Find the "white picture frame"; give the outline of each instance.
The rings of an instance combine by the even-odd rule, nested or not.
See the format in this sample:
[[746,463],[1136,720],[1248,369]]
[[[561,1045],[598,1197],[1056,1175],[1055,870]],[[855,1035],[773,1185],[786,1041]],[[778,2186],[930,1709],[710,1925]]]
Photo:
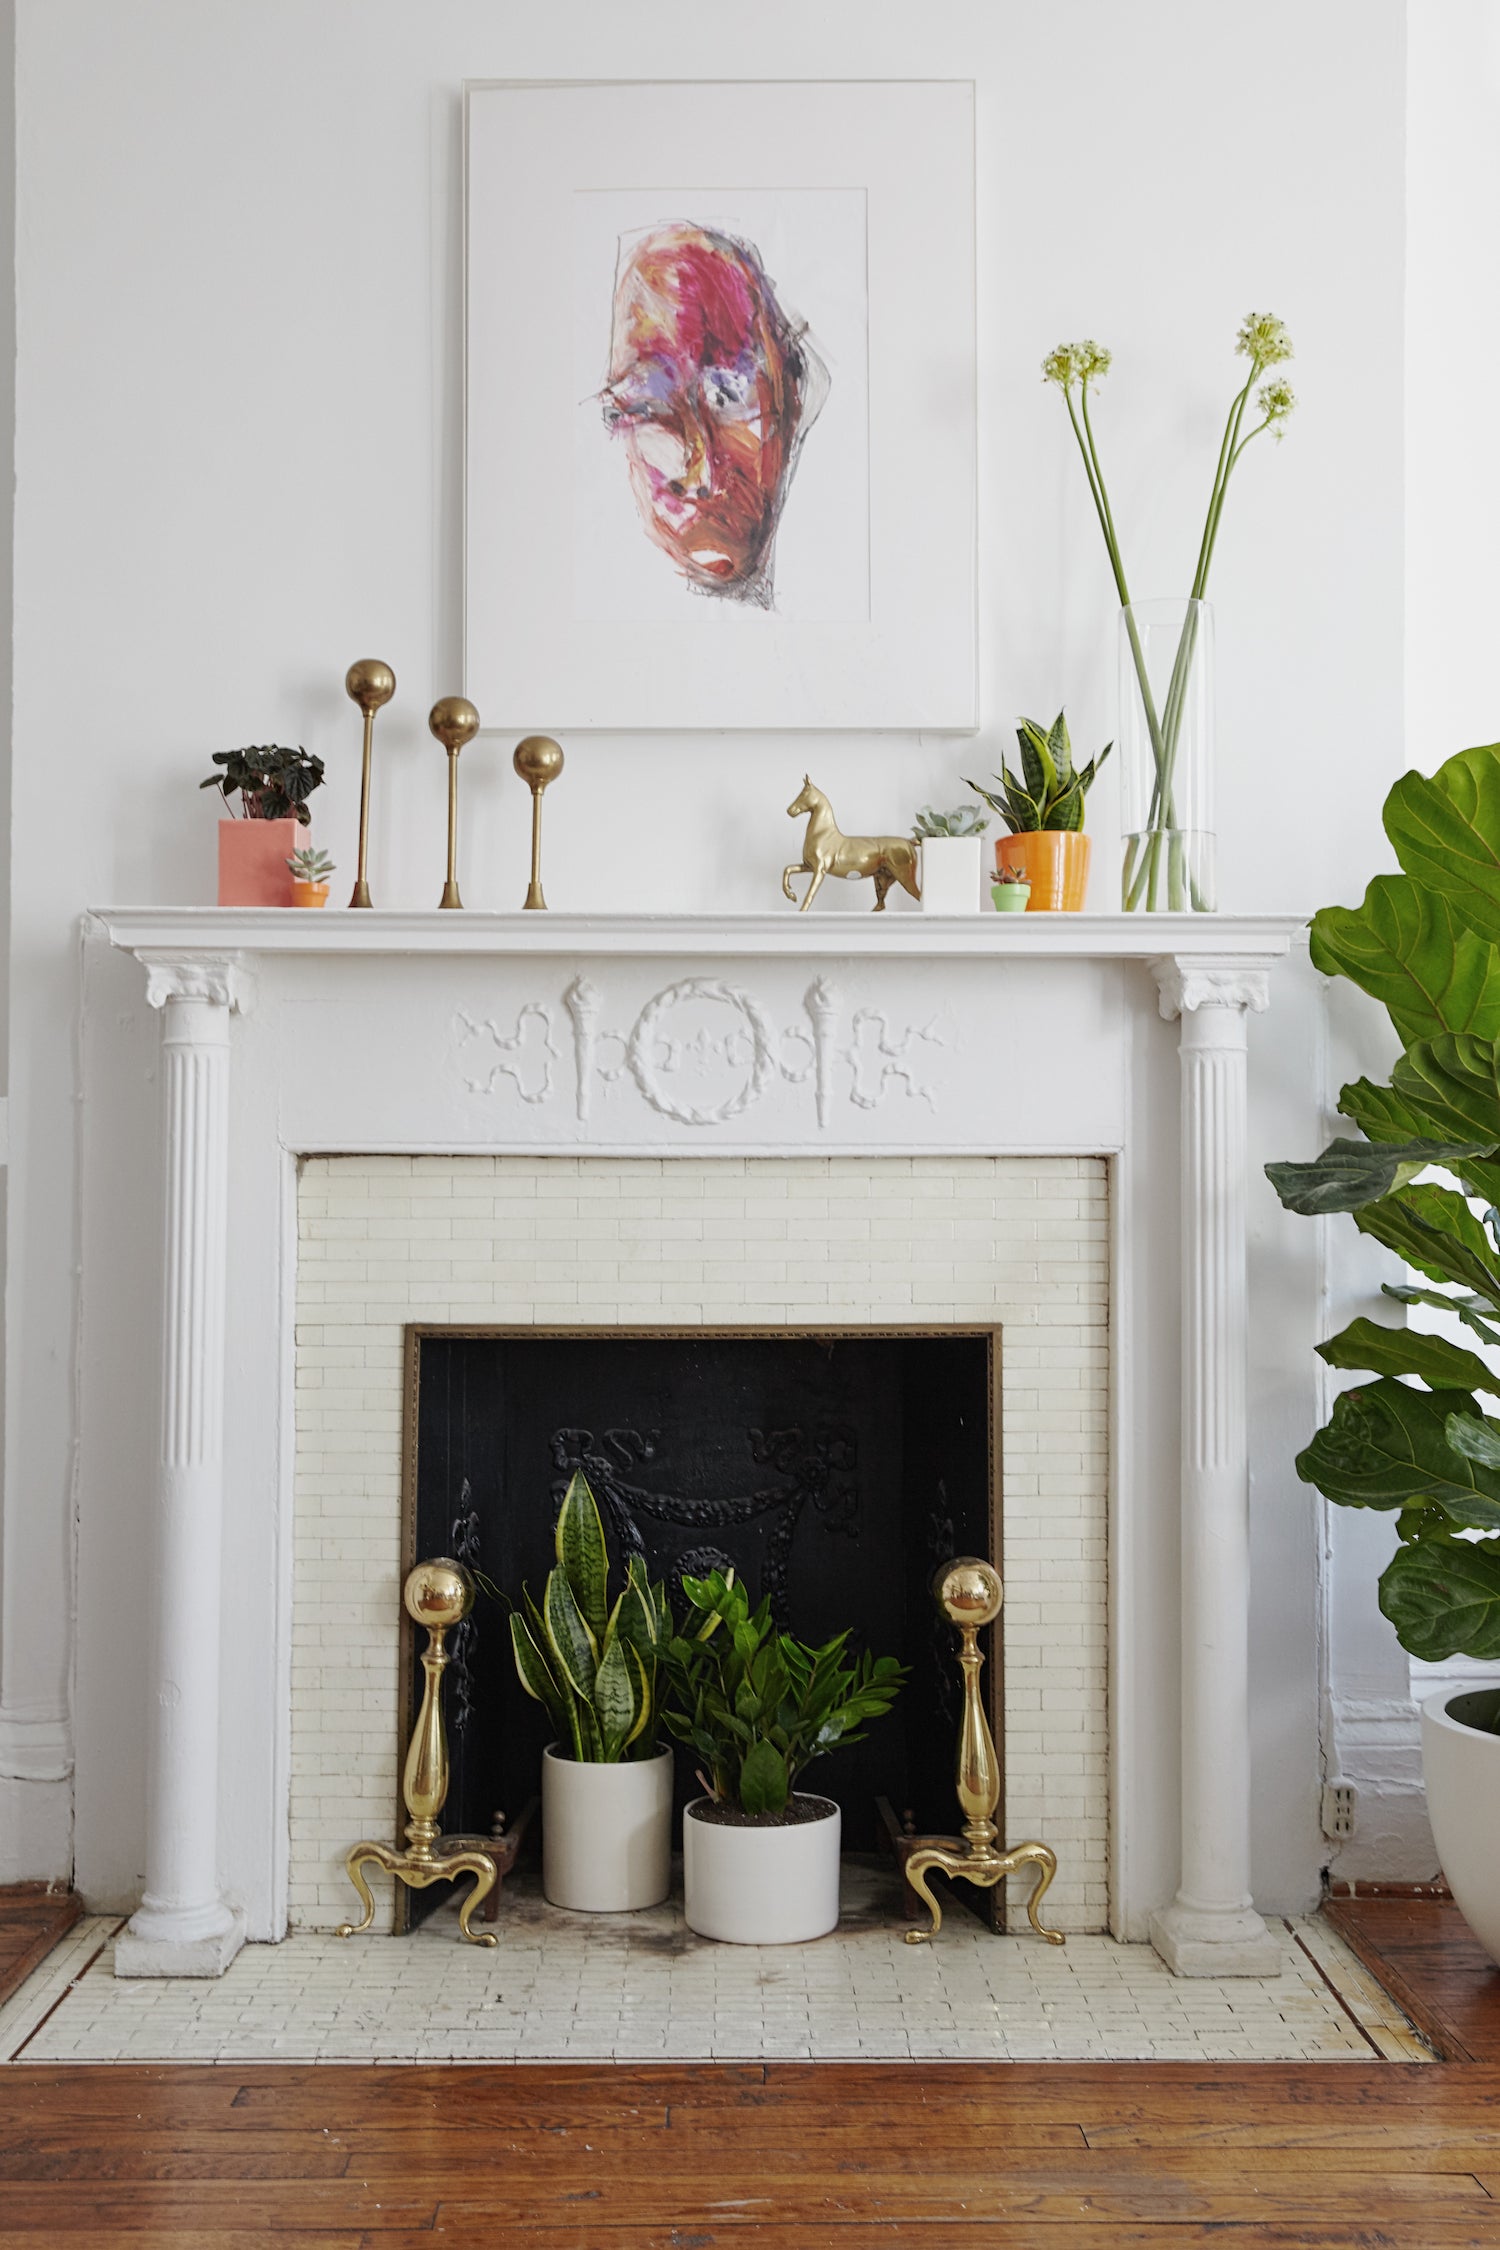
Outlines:
[[[513,730],[967,730],[977,727],[974,183],[972,82],[484,82],[466,85],[465,679],[486,728]],[[722,307],[731,283],[744,327],[736,375],[701,306]]]

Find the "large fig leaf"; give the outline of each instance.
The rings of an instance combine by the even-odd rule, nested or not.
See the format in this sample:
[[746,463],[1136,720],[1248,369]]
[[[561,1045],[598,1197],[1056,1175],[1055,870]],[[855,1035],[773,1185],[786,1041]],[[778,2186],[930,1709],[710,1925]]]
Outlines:
[[1436,1662],[1458,1653],[1487,1661],[1500,1658],[1500,1545],[1492,1541],[1474,1542],[1426,1539],[1400,1548],[1380,1579],[1380,1606],[1405,1650],[1424,1661]]
[[1431,1040],[1414,1042],[1398,1060],[1392,1072],[1391,1089],[1401,1103],[1435,1137],[1454,1142],[1462,1140],[1500,1142],[1500,1087],[1497,1083],[1496,1043],[1464,1034],[1443,1034]]
[[1382,1294],[1403,1304],[1424,1304],[1453,1315],[1491,1347],[1500,1348],[1500,1331],[1487,1316],[1495,1312],[1488,1300],[1461,1293],[1453,1296],[1437,1289],[1382,1283]]
[[1347,977],[1386,1008],[1404,1045],[1445,1032],[1467,1032],[1484,1039],[1500,1039],[1500,951],[1457,920],[1443,896],[1405,877],[1377,876],[1369,885],[1361,908],[1329,907],[1315,914],[1311,926],[1311,958],[1318,970]]
[[1350,1118],[1371,1140],[1388,1143],[1415,1142],[1426,1137],[1427,1127],[1399,1099],[1388,1086],[1379,1086],[1364,1077],[1341,1088],[1338,1105],[1339,1113]]
[[1459,1286],[1500,1306],[1500,1265],[1491,1239],[1463,1196],[1452,1190],[1428,1184],[1410,1186],[1355,1211],[1355,1225],[1434,1280]]
[[1463,924],[1491,942],[1500,942],[1500,744],[1471,748],[1446,761],[1431,778],[1409,771],[1387,795],[1383,815],[1386,832],[1405,873],[1455,901]]
[[1374,1143],[1338,1138],[1311,1163],[1272,1163],[1264,1167],[1285,1208],[1302,1215],[1354,1211],[1404,1186],[1426,1167],[1486,1152],[1491,1144],[1450,1144],[1423,1140],[1402,1144]]
[[1295,1460],[1299,1476],[1337,1504],[1394,1510],[1422,1498],[1432,1499],[1463,1522],[1476,1500],[1500,1504],[1500,1471],[1491,1471],[1456,1454],[1447,1440],[1446,1425],[1449,1414],[1473,1414],[1475,1401],[1466,1392],[1423,1392],[1394,1380],[1385,1379],[1344,1392],[1335,1403],[1332,1418]]
[[1388,1327],[1360,1317],[1332,1338],[1317,1346],[1318,1355],[1335,1368],[1367,1370],[1379,1376],[1415,1375],[1433,1389],[1483,1390],[1500,1397],[1500,1379],[1477,1355],[1439,1336],[1407,1327]]

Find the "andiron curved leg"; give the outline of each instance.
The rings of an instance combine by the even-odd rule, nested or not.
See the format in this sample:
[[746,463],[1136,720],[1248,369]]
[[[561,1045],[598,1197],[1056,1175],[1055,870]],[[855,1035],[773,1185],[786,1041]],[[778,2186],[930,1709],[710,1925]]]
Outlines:
[[1038,1915],[1038,1903],[1055,1876],[1057,1863],[1054,1851],[1042,1842],[1026,1842],[1006,1852],[968,1849],[956,1842],[928,1844],[912,1852],[905,1862],[905,1880],[929,1908],[933,1919],[929,1929],[912,1928],[905,1931],[905,1942],[916,1945],[936,1936],[942,1924],[942,1911],[926,1880],[928,1872],[940,1872],[988,1889],[1026,1865],[1036,1865],[1040,1876],[1026,1904],[1032,1930],[1051,1944],[1064,1945],[1065,1934],[1043,1923]]
[[398,1856],[382,1845],[367,1842],[354,1846],[346,1856],[346,1871],[363,1904],[363,1919],[357,1923],[345,1923],[338,1926],[336,1934],[344,1939],[372,1928],[375,1912],[375,1900],[363,1873],[363,1863],[370,1861],[382,1866],[386,1872],[392,1872],[392,1860]]

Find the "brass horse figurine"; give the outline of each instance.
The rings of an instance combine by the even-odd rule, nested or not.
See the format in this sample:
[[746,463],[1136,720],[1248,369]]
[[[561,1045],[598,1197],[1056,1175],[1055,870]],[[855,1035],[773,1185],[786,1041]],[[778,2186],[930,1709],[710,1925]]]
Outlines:
[[912,839],[892,836],[845,836],[838,829],[827,797],[804,775],[804,788],[787,808],[788,816],[810,815],[799,862],[785,866],[782,881],[784,895],[796,905],[791,879],[796,873],[809,873],[812,879],[798,909],[806,912],[828,874],[849,878],[873,877],[876,893],[874,912],[884,911],[888,891],[897,882],[916,899],[921,899],[916,844]]

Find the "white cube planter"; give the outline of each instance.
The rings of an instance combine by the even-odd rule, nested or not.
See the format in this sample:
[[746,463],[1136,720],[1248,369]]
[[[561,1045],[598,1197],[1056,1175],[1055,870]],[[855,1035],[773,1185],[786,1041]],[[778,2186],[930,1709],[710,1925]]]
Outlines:
[[925,912],[947,914],[976,914],[981,912],[984,840],[980,835],[971,837],[923,838],[921,846],[922,905]]
[[1449,1687],[1426,1700],[1422,1707],[1423,1762],[1429,1815],[1442,1870],[1454,1898],[1475,1935],[1496,1962],[1500,1964],[1500,1735],[1464,1722],[1465,1705],[1493,1706],[1500,1684],[1459,1694]]
[[683,1823],[685,1913],[688,1926],[701,1936],[733,1943],[760,1945],[806,1942],[830,1933],[838,1924],[841,1833],[841,1810],[829,1800],[813,1800],[828,1807],[823,1818],[788,1825],[759,1827],[720,1824],[695,1817],[712,1800],[700,1797],[687,1807]]
[[550,1745],[542,1755],[543,1891],[551,1905],[589,1912],[624,1912],[660,1904],[670,1893],[673,1757],[669,1748],[640,1763],[597,1764],[563,1758]]

